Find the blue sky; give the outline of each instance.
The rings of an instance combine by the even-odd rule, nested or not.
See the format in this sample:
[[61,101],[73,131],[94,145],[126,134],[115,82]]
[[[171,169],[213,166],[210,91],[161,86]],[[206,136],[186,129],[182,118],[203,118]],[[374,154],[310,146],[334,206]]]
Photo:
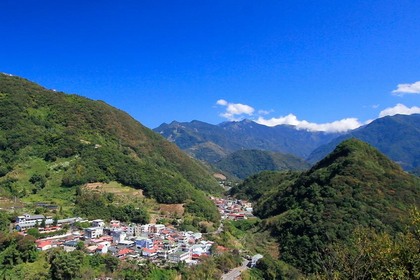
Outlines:
[[2,0],[0,12],[0,71],[23,77],[49,88],[68,93],[74,93],[96,100],[102,100],[127,112],[147,127],[154,128],[165,122],[199,120],[214,124],[229,120],[247,118],[269,125],[288,123],[304,129],[338,131],[356,127],[381,116],[398,113],[420,113],[420,0],[407,0],[335,1],[331,0],[257,1],[196,1],[78,1],[28,1]]

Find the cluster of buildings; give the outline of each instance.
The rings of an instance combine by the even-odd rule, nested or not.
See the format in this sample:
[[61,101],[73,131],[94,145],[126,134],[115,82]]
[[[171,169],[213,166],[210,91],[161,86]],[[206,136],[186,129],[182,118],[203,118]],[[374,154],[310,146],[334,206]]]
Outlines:
[[238,220],[242,220],[247,219],[251,217],[254,217],[252,213],[253,209],[251,203],[245,200],[234,199],[224,199],[211,197],[211,199],[216,205],[220,214],[222,219]]
[[[52,232],[61,230],[63,224],[69,224],[71,229],[67,234],[46,239],[38,240],[37,245],[38,250],[48,250],[54,247],[62,247],[67,251],[71,251],[81,246],[85,252],[93,254],[98,253],[104,254],[109,253],[121,259],[136,259],[140,261],[150,259],[155,262],[162,261],[196,263],[201,256],[209,255],[214,242],[205,240],[200,232],[180,231],[172,227],[168,227],[162,224],[123,224],[116,220],[106,223],[100,219],[88,221],[78,217],[57,220],[43,215],[34,215],[24,214],[16,219],[15,228],[19,231],[24,232],[30,228],[36,227],[42,232]],[[250,202],[242,200],[211,198],[216,205],[221,215],[222,219],[241,220],[252,217],[252,206]],[[80,231],[71,227],[75,222],[84,223],[89,222],[90,226]],[[228,249],[218,246],[218,252]],[[40,227],[41,223],[44,227]]]
[[[147,224],[143,225],[135,224],[124,225],[117,221],[112,221],[109,223],[99,220],[90,221],[91,226],[81,231],[74,231],[63,236],[58,236],[53,238],[40,240],[36,243],[39,250],[48,250],[54,247],[62,247],[67,251],[72,251],[83,244],[84,250],[88,253],[99,253],[104,254],[109,253],[121,259],[136,259],[140,261],[150,259],[156,262],[165,260],[176,263],[182,261],[193,264],[197,262],[200,257],[210,254],[213,243],[212,241],[203,240],[201,233],[188,231],[180,231],[162,224]],[[81,218],[72,218],[66,219],[69,224]],[[36,218],[40,218],[38,214]],[[59,229],[59,226],[54,227]]]

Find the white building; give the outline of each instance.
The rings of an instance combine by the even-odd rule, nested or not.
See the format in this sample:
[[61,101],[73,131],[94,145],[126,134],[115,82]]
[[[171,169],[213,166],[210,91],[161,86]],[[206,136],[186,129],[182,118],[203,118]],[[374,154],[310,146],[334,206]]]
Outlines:
[[191,252],[186,252],[178,251],[176,252],[168,255],[169,262],[170,261],[175,262],[177,263],[181,261],[185,261],[193,259],[192,258]]
[[45,221],[45,225],[52,225],[54,222],[52,217],[46,217],[43,215],[35,215],[23,214],[22,216],[18,216],[16,220],[16,229],[20,231],[20,230],[24,230],[26,229],[35,227],[36,225],[40,226],[44,219]]
[[103,228],[101,227],[90,227],[92,228],[88,228],[84,229],[84,237],[87,239],[95,239],[103,235]]
[[125,240],[127,235],[126,232],[125,233],[122,229],[120,230],[115,230],[111,232],[111,235],[113,239],[112,241],[113,243],[117,243],[117,244]]
[[92,223],[93,227],[102,227],[102,229],[105,225],[105,222],[104,221],[100,219],[95,219],[97,220],[93,220]]

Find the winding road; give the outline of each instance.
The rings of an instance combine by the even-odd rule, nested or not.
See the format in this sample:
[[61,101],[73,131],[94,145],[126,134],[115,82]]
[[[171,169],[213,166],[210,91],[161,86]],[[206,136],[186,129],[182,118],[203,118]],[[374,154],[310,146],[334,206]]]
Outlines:
[[224,280],[233,280],[237,278],[241,275],[242,271],[246,270],[248,269],[247,265],[249,261],[248,260],[244,260],[241,267],[237,267],[233,269],[227,273],[223,275],[222,275],[221,279]]

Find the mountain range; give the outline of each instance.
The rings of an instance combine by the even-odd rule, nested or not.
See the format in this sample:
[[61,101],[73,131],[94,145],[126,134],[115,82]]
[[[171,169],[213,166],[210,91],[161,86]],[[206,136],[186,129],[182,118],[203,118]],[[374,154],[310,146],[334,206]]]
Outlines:
[[406,170],[414,169],[420,166],[420,114],[402,115],[389,116],[377,119],[366,125],[346,133],[335,133],[315,132],[304,130],[299,130],[290,125],[281,125],[270,127],[258,124],[250,120],[245,120],[237,122],[225,122],[217,125],[213,125],[198,121],[180,123],[175,121],[170,124],[162,124],[154,130],[179,147],[193,157],[210,163],[216,164],[231,153],[240,150],[262,150],[295,155],[304,159],[313,164],[320,160],[333,150],[342,141],[351,138],[359,139],[368,143],[382,152],[398,163]]
[[196,158],[207,162],[214,163],[231,153],[238,150],[263,150],[296,155],[302,158],[307,158],[314,149],[330,141],[341,134],[337,133],[311,132],[304,130],[298,130],[293,126],[283,125],[272,127],[258,124],[250,120],[245,120],[237,122],[226,122],[216,125],[209,124],[194,120],[196,121],[180,123],[175,121],[169,124],[163,124],[153,130],[157,132],[170,141],[174,143],[188,154]]

